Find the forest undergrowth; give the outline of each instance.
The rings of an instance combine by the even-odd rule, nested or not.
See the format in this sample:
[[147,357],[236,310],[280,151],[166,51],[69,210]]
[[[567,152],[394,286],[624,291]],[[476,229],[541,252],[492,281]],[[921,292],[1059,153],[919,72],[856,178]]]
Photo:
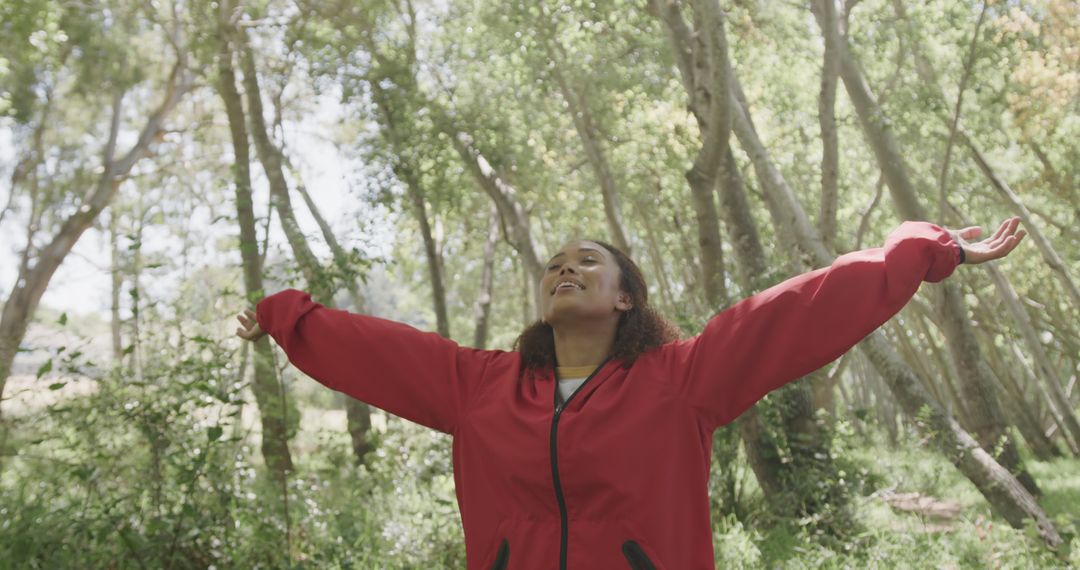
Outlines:
[[[312,412],[295,425],[296,468],[286,482],[269,478],[258,452],[257,424],[240,411],[250,399],[246,386],[231,381],[230,354],[207,339],[183,359],[146,362],[139,381],[115,369],[92,379],[97,388],[25,413],[9,433],[0,472],[0,568],[464,568],[464,544],[454,490],[449,437],[391,416],[374,432],[376,449],[361,466],[355,465],[347,433],[334,427],[337,412],[325,390],[303,390],[303,379],[294,390]],[[1068,547],[1051,553],[1029,531],[1013,529],[993,514],[975,488],[927,445],[918,433],[902,430],[894,443],[881,426],[841,417],[836,423],[834,452],[856,468],[851,530],[826,539],[807,520],[771,517],[745,461],[733,461],[738,504],[714,513],[714,544],[717,568],[1059,568],[1080,566],[1080,554]],[[1025,458],[1046,492],[1041,502],[1070,540],[1080,526],[1080,461],[1071,458],[1046,462]],[[81,369],[77,358],[64,361],[69,373]],[[289,489],[287,506],[279,500],[283,483]],[[910,499],[906,508],[896,497]]]

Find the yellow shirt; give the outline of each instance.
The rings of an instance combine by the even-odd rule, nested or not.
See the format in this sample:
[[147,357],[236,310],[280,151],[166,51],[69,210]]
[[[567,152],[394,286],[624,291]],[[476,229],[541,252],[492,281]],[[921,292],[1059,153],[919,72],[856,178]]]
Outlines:
[[558,380],[558,393],[560,397],[560,403],[565,402],[567,398],[582,385],[589,375],[593,373],[599,365],[594,365],[570,367],[556,366],[556,373]]

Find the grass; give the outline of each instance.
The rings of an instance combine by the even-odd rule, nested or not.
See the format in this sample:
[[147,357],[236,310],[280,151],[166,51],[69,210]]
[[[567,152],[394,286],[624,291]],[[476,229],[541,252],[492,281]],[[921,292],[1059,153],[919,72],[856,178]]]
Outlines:
[[[714,534],[718,568],[885,568],[1000,569],[1057,568],[1080,568],[1080,551],[1071,543],[1056,554],[1043,547],[1030,530],[1013,529],[1001,519],[992,515],[989,506],[975,487],[942,457],[908,440],[895,448],[875,439],[845,450],[847,454],[868,467],[879,488],[894,489],[898,492],[915,492],[961,503],[961,513],[948,523],[895,510],[873,493],[856,499],[856,518],[862,529],[836,547],[826,548],[810,538],[797,524],[783,524],[758,532],[748,530],[737,524],[721,524]],[[1028,466],[1045,493],[1041,502],[1065,539],[1073,539],[1080,528],[1080,458],[1063,458],[1048,462],[1027,459]]]

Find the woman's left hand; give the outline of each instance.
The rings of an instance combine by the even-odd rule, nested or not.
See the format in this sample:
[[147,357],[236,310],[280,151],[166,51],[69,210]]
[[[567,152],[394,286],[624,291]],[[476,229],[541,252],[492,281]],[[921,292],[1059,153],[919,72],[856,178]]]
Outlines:
[[1021,217],[1015,216],[1004,221],[997,230],[992,237],[976,243],[970,243],[965,240],[976,238],[982,234],[982,227],[975,226],[949,231],[964,250],[965,256],[964,264],[977,264],[1006,256],[1017,246],[1026,234],[1025,230],[1021,229],[1017,231]]

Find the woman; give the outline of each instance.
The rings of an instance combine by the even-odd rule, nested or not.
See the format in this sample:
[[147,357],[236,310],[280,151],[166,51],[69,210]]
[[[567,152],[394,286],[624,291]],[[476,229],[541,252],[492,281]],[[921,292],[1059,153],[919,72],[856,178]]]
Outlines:
[[1023,239],[1018,217],[1004,221],[992,237],[976,244],[965,241],[982,233],[976,226],[953,232],[927,222],[905,222],[890,234],[883,247],[841,254],[830,266],[799,275],[747,298],[711,318],[699,335],[685,340],[648,306],[646,287],[638,268],[616,248],[598,241],[571,241],[553,256],[540,282],[543,319],[525,330],[511,351],[474,349],[394,321],[322,307],[303,292],[291,288],[267,297],[240,316],[239,336],[251,340],[270,333],[296,367],[327,386],[399,416],[452,435],[455,486],[463,524],[468,568],[565,569],[581,570],[623,568],[684,570],[714,567],[707,489],[713,431],[734,419],[770,391],[831,362],[899,311],[925,281],[936,282],[948,277],[959,263],[979,263],[1005,256]]

